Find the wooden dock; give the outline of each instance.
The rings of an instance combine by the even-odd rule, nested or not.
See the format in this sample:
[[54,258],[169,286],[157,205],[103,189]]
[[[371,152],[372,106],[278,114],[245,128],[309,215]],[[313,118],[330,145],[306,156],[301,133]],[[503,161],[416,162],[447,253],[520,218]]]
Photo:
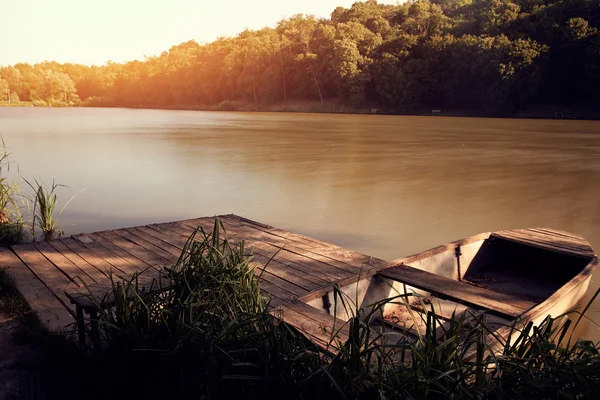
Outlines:
[[[74,327],[75,309],[64,292],[108,281],[110,271],[119,276],[126,277],[149,268],[157,269],[171,265],[177,260],[186,241],[196,228],[201,227],[208,232],[212,231],[216,217],[209,217],[76,235],[42,243],[23,244],[0,249],[0,266],[6,266],[14,279],[19,290],[44,324],[52,331],[63,331]],[[237,241],[244,240],[247,247],[252,248],[260,269],[275,255],[261,277],[260,283],[263,293],[271,299],[271,304],[285,309],[286,320],[316,337],[323,336],[320,324],[331,324],[331,316],[305,304],[297,298],[310,298],[312,293],[321,293],[335,283],[353,280],[360,274],[371,274],[392,264],[388,262],[298,234],[289,232],[233,215],[219,216],[224,225],[227,237]]]
[[343,339],[348,333],[348,325],[324,311],[306,304],[329,294],[335,285],[342,287],[357,283],[358,279],[374,276],[420,289],[437,297],[510,318],[526,315],[537,303],[497,290],[489,290],[470,283],[451,279],[409,266],[416,257],[428,257],[450,251],[452,256],[460,257],[460,247],[477,240],[496,238],[520,243],[557,253],[574,255],[591,261],[590,272],[598,261],[592,248],[582,237],[549,229],[524,229],[482,234],[450,243],[417,255],[389,262],[298,234],[286,231],[233,215],[223,215],[76,235],[47,242],[23,244],[0,249],[0,266],[6,266],[18,289],[33,310],[50,331],[75,331],[78,327],[80,343],[85,344],[83,316],[84,311],[91,313],[90,328],[94,340],[96,304],[89,309],[78,296],[90,286],[105,290],[111,274],[127,279],[137,272],[158,271],[175,263],[191,234],[200,227],[211,233],[217,217],[221,219],[227,238],[235,242],[244,241],[247,248],[252,248],[263,294],[271,299],[270,305],[282,311],[283,319],[303,332],[317,344],[327,346],[334,331]]

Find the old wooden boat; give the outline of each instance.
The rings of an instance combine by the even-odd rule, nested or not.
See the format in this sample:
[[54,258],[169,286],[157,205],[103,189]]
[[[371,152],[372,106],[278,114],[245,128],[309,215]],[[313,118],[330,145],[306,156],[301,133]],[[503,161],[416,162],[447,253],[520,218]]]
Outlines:
[[[424,314],[434,312],[442,320],[449,321],[453,316],[487,314],[489,327],[506,339],[512,335],[510,326],[531,322],[538,325],[549,315],[557,317],[573,309],[585,295],[598,259],[591,245],[581,236],[553,229],[534,228],[501,231],[481,234],[457,241],[414,255],[396,260],[384,268],[367,271],[353,282],[344,281],[336,295],[334,290],[324,291],[302,299],[309,305],[330,314],[333,319],[329,326],[342,327],[344,321],[350,319],[355,305],[366,314],[373,305],[390,298],[398,297],[407,301],[394,301],[384,304],[380,323],[397,330],[399,338],[424,333],[426,326]],[[339,301],[340,291],[345,298],[345,304]],[[348,308],[349,302],[356,303]]]

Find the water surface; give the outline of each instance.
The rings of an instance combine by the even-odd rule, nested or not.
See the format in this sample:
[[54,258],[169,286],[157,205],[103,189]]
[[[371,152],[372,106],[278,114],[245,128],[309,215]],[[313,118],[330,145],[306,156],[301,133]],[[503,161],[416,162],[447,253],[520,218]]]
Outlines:
[[[60,218],[61,227],[70,234],[226,213],[234,213],[278,227],[308,235],[384,259],[394,259],[481,232],[524,227],[551,227],[585,235],[598,252],[600,248],[600,121],[527,120],[357,115],[164,111],[160,110],[0,108],[0,132],[11,149],[12,157],[21,175],[69,185],[59,193],[64,200],[84,188]],[[590,323],[588,336],[600,340],[600,330]],[[589,312],[592,319],[600,321],[599,303]],[[590,286],[590,293],[599,287],[599,278]]]

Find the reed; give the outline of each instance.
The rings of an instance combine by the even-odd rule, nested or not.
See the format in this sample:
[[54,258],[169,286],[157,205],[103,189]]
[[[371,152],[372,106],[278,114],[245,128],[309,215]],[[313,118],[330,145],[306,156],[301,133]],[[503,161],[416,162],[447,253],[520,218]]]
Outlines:
[[35,240],[38,228],[41,230],[44,240],[51,240],[62,235],[63,232],[58,228],[57,219],[68,205],[77,195],[77,194],[69,199],[55,216],[59,202],[57,193],[57,189],[61,187],[65,187],[64,185],[56,184],[54,179],[50,187],[34,178],[33,183],[23,177],[23,179],[34,192],[31,202],[33,205],[32,212],[33,216],[31,226],[31,234]]
[[2,146],[0,150],[0,245],[9,245],[21,243],[27,241],[27,235],[24,229],[24,223],[21,211],[21,206],[27,206],[26,202],[21,194],[19,185],[15,182],[10,182],[3,172],[10,170],[10,155],[5,144],[4,139],[0,137]]

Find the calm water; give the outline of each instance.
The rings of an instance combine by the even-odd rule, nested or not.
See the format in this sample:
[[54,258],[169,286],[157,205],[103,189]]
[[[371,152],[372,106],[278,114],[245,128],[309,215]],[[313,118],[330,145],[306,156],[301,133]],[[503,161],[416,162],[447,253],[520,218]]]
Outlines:
[[[61,226],[68,234],[233,212],[275,226],[305,234],[384,259],[394,259],[480,232],[522,227],[552,227],[584,235],[600,251],[600,122],[426,117],[204,112],[110,109],[68,109],[0,108],[0,132],[10,148],[21,175],[69,185],[61,193],[62,200],[85,188],[60,217]],[[590,323],[588,336],[600,340],[600,330]],[[588,315],[600,322],[600,303]],[[589,291],[600,285],[598,277]]]

